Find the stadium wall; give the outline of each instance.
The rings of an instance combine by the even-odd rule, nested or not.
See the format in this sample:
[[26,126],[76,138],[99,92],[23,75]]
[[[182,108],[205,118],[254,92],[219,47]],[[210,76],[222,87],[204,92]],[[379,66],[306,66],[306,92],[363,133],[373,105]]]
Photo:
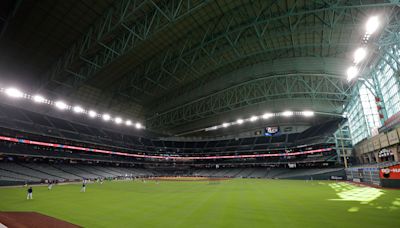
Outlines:
[[335,171],[316,174],[304,175],[298,176],[294,176],[287,178],[282,178],[284,179],[303,180],[311,180],[309,179],[316,180],[346,180],[346,174],[344,169],[343,169]]
[[377,163],[389,161],[393,161],[400,162],[400,127],[396,128],[386,132],[383,132],[371,138],[365,140],[359,143],[355,147],[355,155],[357,159],[360,164],[364,164]]
[[348,180],[355,182],[360,183],[377,186],[391,188],[400,188],[400,163],[394,162],[387,163],[382,163],[368,166],[351,168],[346,169],[346,175]]

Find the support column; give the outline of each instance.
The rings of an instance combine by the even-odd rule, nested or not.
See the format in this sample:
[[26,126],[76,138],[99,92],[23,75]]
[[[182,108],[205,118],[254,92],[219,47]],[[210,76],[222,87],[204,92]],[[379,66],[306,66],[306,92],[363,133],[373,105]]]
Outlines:
[[398,162],[399,160],[400,162],[399,147],[400,145],[398,144],[392,147],[391,148],[392,151],[394,155],[394,160]]
[[373,158],[372,160],[372,153],[374,152],[372,152],[367,154],[369,161],[369,163],[372,163]]
[[379,153],[374,153],[375,158],[378,163],[382,161],[381,160],[379,157]]

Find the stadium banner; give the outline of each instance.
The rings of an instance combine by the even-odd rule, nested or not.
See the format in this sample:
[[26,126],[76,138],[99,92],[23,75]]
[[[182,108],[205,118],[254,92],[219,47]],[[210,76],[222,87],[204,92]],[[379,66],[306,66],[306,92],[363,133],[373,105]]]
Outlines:
[[0,140],[25,144],[36,145],[55,148],[68,149],[82,151],[100,153],[116,155],[132,157],[145,158],[153,159],[174,160],[202,160],[223,159],[246,158],[272,157],[278,157],[289,156],[310,154],[328,152],[333,150],[333,148],[326,148],[304,151],[299,152],[283,153],[274,153],[246,155],[237,155],[215,156],[196,156],[178,157],[154,155],[136,154],[123,152],[119,152],[99,149],[80,147],[68,145],[50,143],[30,140],[25,139],[21,139],[4,136],[0,136]]
[[380,169],[380,178],[383,179],[400,180],[400,164],[392,166],[390,166],[386,168]]

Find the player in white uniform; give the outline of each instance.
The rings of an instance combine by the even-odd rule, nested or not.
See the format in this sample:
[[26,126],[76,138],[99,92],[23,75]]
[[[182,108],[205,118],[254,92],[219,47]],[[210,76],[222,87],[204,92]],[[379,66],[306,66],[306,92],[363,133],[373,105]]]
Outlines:
[[85,192],[86,190],[86,185],[87,181],[85,180],[83,180],[82,186],[80,192]]
[[33,199],[32,193],[33,195],[33,191],[32,187],[29,187],[27,191],[27,200],[32,199]]

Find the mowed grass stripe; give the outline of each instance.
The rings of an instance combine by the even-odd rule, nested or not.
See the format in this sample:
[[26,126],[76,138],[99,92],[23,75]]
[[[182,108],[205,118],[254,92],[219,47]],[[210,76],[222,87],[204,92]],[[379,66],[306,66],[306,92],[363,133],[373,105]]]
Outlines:
[[337,193],[348,190],[355,187],[344,184],[336,192],[330,185],[335,182],[324,181],[264,180],[236,179],[223,181],[218,184],[211,184],[207,181],[189,182],[182,182],[160,181],[157,185],[155,181],[139,182],[127,181],[105,182],[102,186],[98,183],[89,184],[86,193],[80,193],[80,184],[56,186],[50,192],[46,186],[34,188],[34,200],[26,201],[26,188],[8,188],[0,189],[0,211],[35,211],[87,227],[239,227],[381,227],[388,226],[397,227],[400,223],[400,190],[380,190],[383,194],[379,197],[369,202],[361,202],[356,199],[348,201],[341,200]]

